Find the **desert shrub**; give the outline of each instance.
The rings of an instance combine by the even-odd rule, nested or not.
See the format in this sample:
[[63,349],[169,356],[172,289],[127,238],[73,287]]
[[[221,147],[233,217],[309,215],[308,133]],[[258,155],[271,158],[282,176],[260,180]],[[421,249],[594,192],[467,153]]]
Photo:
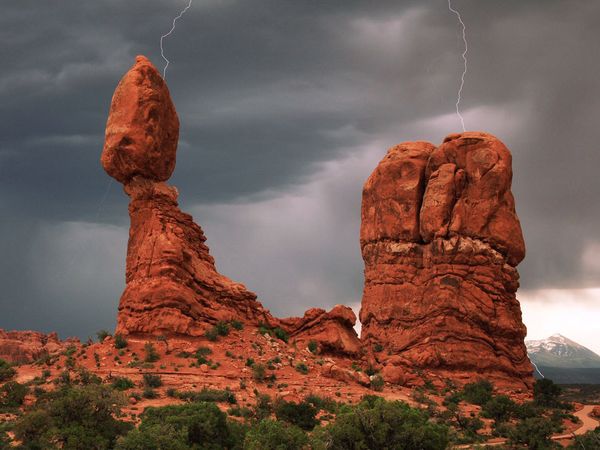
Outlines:
[[234,406],[227,410],[227,414],[231,416],[238,417],[249,418],[253,416],[252,410],[246,407]]
[[311,353],[316,354],[318,350],[318,343],[314,340],[310,340],[307,345],[308,349]]
[[561,393],[561,388],[548,378],[535,380],[534,389],[534,401],[537,405],[545,407],[558,407],[562,405],[558,399]]
[[497,422],[506,422],[513,416],[516,410],[516,405],[507,395],[497,395],[499,396],[494,396],[483,405],[482,410],[482,415],[487,418],[493,419]]
[[205,332],[205,336],[208,340],[213,342],[217,340],[219,335],[216,329],[216,328],[213,327]]
[[270,327],[265,324],[259,324],[259,333],[264,334],[268,334],[287,343],[289,339],[289,335],[286,331],[279,327]]
[[133,381],[130,378],[126,377],[116,376],[113,380],[111,384],[113,388],[120,391],[124,391],[132,388],[135,386]]
[[311,430],[320,422],[315,418],[318,411],[312,404],[304,401],[299,403],[289,402],[282,400],[275,403],[275,414],[278,420],[282,420],[297,426],[307,431]]
[[300,362],[302,363],[298,363],[295,367],[296,371],[300,373],[305,375],[307,374],[309,370],[308,366],[304,363]]
[[552,448],[552,441],[549,439],[555,430],[554,425],[548,420],[544,418],[538,417],[536,418],[528,418],[521,421],[513,428],[509,432],[509,441],[515,445],[525,445],[532,450],[543,450]]
[[114,339],[114,347],[117,349],[123,349],[127,347],[128,343],[126,339],[120,334],[115,334]]
[[3,385],[0,389],[0,405],[7,407],[18,407],[22,405],[26,396],[29,392],[29,388],[25,385],[19,383],[15,381],[9,381]]
[[144,362],[148,363],[152,363],[158,361],[160,358],[160,356],[156,350],[156,349],[152,343],[148,342],[144,345],[145,356],[144,361]]
[[383,351],[383,346],[381,344],[377,343],[373,345],[373,348],[374,352],[378,353],[382,351]]
[[161,376],[148,373],[143,374],[143,380],[144,386],[151,388],[157,388],[161,386],[162,386],[162,381]]
[[235,320],[234,320],[230,322],[233,329],[238,330],[238,331],[243,329],[243,327],[244,327],[242,322]]
[[524,419],[528,418],[537,417],[541,415],[543,411],[543,408],[534,402],[525,402],[521,404],[515,404],[514,409],[514,417],[520,419]]
[[142,396],[147,399],[154,399],[158,397],[158,395],[155,390],[150,387],[146,386],[148,387],[145,387],[142,393]]
[[288,333],[281,328],[279,327],[277,327],[273,329],[273,333],[275,337],[287,343],[289,339],[289,337]]
[[133,429],[124,437],[120,438],[117,443],[115,450],[187,450],[190,448],[187,444],[187,437],[183,429],[176,430],[173,426],[161,424],[156,424],[142,429]]
[[102,379],[85,368],[81,366],[77,371],[77,382],[82,385],[97,384],[102,384]]
[[319,410],[323,410],[331,413],[335,413],[338,408],[338,404],[336,401],[329,398],[319,396],[315,394],[311,394],[305,397],[304,401],[309,403]]
[[106,337],[111,336],[111,335],[107,330],[101,329],[103,330],[99,330],[96,334],[99,342],[103,342]]
[[214,328],[219,336],[226,336],[229,334],[230,330],[229,326],[226,322],[222,321],[218,321]]
[[315,448],[326,448],[334,450],[383,449],[397,449],[444,450],[449,443],[448,430],[446,426],[429,422],[425,412],[412,408],[404,402],[394,401],[388,401],[378,398],[370,398],[369,401],[364,401],[354,407],[345,406],[339,413],[335,421],[322,429],[314,438],[321,442],[315,442]]
[[148,406],[141,417],[142,421],[139,427],[140,432],[144,433],[151,428],[158,426],[167,426],[172,428],[174,434],[178,436],[179,442],[183,442],[188,448],[212,450],[212,449],[233,448],[237,444],[236,439],[242,439],[236,425],[227,423],[226,415],[213,403],[200,402],[181,405],[174,405],[157,408]]
[[273,406],[271,398],[268,394],[261,394],[257,393],[257,400],[253,412],[254,416],[257,420],[261,420],[270,417],[273,411]]
[[208,347],[199,347],[196,351],[194,355],[196,357],[198,365],[199,364],[210,364],[210,360],[205,357],[211,354],[212,354],[212,350]]
[[15,376],[16,372],[14,368],[11,365],[11,364],[6,361],[2,359],[0,359],[0,382],[2,382],[10,379]]
[[246,366],[251,367],[254,365],[255,361],[251,358],[247,358],[245,364]]
[[461,395],[464,400],[469,403],[478,405],[482,405],[491,400],[493,392],[493,385],[489,381],[485,380],[481,380],[476,382],[466,384],[463,388]]
[[378,375],[374,375],[371,380],[370,383],[370,388],[375,391],[382,391],[384,387],[384,380],[382,376]]
[[296,426],[276,421],[266,419],[261,421],[247,432],[244,443],[244,450],[300,450],[304,448],[308,442],[308,438],[305,432]]
[[262,382],[265,380],[266,376],[266,367],[262,364],[254,364],[250,367],[252,367],[252,372],[254,380],[258,382]]
[[234,405],[237,401],[234,393],[227,389],[223,390],[204,388],[200,391],[182,391],[177,393],[176,396],[178,398],[195,402],[226,402]]
[[25,448],[38,449],[52,449],[59,448],[77,450],[83,450],[92,449],[101,450],[113,448],[117,437],[124,434],[130,429],[131,425],[114,418],[119,414],[120,407],[124,404],[123,399],[106,386],[92,385],[79,387],[66,387],[45,394],[39,398],[33,409],[21,417],[16,423],[14,429],[16,438],[22,442]]
[[574,441],[569,448],[578,449],[600,449],[600,427],[597,427],[595,430],[589,431],[582,435],[576,436]]

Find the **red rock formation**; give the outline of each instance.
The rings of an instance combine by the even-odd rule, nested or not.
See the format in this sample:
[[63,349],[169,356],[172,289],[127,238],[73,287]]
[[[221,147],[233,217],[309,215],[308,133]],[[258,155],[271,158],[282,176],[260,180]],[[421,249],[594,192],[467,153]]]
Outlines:
[[363,191],[361,234],[361,246],[365,267],[365,285],[361,311],[362,337],[370,352],[373,361],[385,366],[383,373],[400,380],[406,379],[400,372],[427,371],[431,374],[466,381],[482,377],[515,389],[531,387],[532,370],[524,344],[526,329],[522,322],[520,307],[515,295],[519,284],[516,266],[525,256],[525,247],[510,188],[512,177],[510,152],[497,138],[485,133],[467,132],[448,136],[439,148],[425,142],[403,143],[391,149],[366,182]]
[[281,327],[289,331],[290,337],[300,345],[305,346],[313,340],[317,345],[319,353],[328,353],[353,356],[358,356],[361,349],[361,344],[353,327],[356,322],[356,317],[351,308],[341,305],[337,305],[329,312],[319,308],[314,308],[307,311],[302,318],[290,318],[281,320]]
[[53,354],[63,349],[69,341],[61,342],[56,333],[46,334],[34,331],[7,331],[0,329],[0,359],[15,363],[29,363],[37,360],[41,357],[47,354]]
[[303,318],[279,320],[271,316],[256,299],[256,295],[242,286],[217,272],[202,230],[189,215],[179,210],[177,202],[178,190],[164,183],[174,170],[179,123],[167,86],[151,63],[145,57],[139,56],[135,64],[123,78],[115,91],[107,124],[105,144],[101,159],[102,164],[108,174],[124,184],[125,191],[130,198],[129,211],[131,222],[127,256],[126,289],[121,297],[116,332],[123,334],[138,334],[200,336],[217,322],[235,320],[256,326],[263,324],[272,327],[281,327],[298,343],[303,344],[314,339],[323,352],[357,354],[361,347],[353,327],[356,317],[349,308],[338,306],[328,313],[317,309],[310,310]]

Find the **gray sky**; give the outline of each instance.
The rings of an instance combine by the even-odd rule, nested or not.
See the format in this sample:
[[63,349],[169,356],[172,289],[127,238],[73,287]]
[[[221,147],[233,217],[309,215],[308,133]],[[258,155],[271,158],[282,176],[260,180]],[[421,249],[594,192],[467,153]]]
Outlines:
[[[359,303],[362,289],[362,264],[358,243],[361,185],[391,145],[407,140],[426,139],[438,144],[447,133],[461,131],[454,107],[462,66],[460,28],[446,1],[195,0],[164,45],[170,64],[166,77],[182,123],[177,167],[171,182],[181,190],[180,203],[204,229],[220,272],[246,284],[277,315],[300,314],[309,307]],[[124,285],[124,267],[128,222],[126,197],[117,183],[111,183],[99,164],[108,107],[116,83],[140,53],[162,68],[158,38],[167,31],[186,0],[111,0],[50,2],[24,0],[3,3],[0,16],[0,153],[0,283],[0,327],[49,331],[84,336],[114,325],[117,302]],[[596,56],[600,33],[600,1],[499,1],[453,0],[467,26],[469,69],[461,103],[467,129],[494,132],[513,152],[515,196],[529,254],[519,268],[522,276],[521,297],[531,338],[560,332],[600,352],[600,208],[599,153],[594,133],[600,121],[600,59]]]

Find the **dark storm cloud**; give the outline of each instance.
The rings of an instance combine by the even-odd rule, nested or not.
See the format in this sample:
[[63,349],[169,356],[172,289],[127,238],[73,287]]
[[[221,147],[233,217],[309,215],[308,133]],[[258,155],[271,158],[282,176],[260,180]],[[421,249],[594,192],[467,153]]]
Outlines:
[[[305,307],[360,300],[361,264],[357,241],[361,183],[391,144],[408,139],[428,139],[436,143],[460,125],[453,113],[461,67],[459,28],[445,1],[273,1],[196,0],[164,45],[171,63],[166,76],[182,122],[178,167],[171,181],[180,189],[183,207],[199,213],[220,268],[250,285],[277,313],[298,313]],[[114,86],[138,53],[146,54],[162,69],[158,41],[185,2],[104,0],[91,2],[14,2],[4,5],[0,17],[1,62],[0,83],[0,204],[2,208],[0,327],[32,327],[85,335],[97,328],[111,326],[121,285],[127,222],[125,197],[116,181],[111,185],[98,163],[106,117]],[[600,243],[597,170],[600,160],[592,130],[600,119],[599,59],[593,57],[599,37],[600,4],[587,1],[455,1],[468,27],[469,67],[462,103],[468,129],[484,128],[499,135],[514,152],[514,192],[528,245],[528,257],[521,267],[524,288],[597,285],[600,263],[591,250]],[[268,265],[268,273],[254,270]]]

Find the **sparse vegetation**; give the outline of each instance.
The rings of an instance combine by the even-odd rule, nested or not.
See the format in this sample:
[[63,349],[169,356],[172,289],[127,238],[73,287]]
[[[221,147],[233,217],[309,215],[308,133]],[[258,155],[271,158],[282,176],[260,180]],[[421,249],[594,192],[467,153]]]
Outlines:
[[99,342],[103,342],[106,337],[111,336],[111,335],[107,330],[101,329],[103,330],[99,330],[96,334]]
[[144,386],[151,388],[157,388],[161,386],[162,386],[162,381],[161,376],[148,373],[143,374],[143,380]]
[[126,339],[120,334],[115,334],[114,339],[114,347],[117,349],[123,349],[127,347],[128,343]]
[[124,391],[132,388],[135,386],[134,382],[130,379],[126,377],[122,377],[118,376],[113,379],[113,380],[111,384],[113,388],[120,391]]
[[0,382],[2,382],[10,379],[15,376],[16,372],[14,368],[11,365],[11,364],[6,361],[2,359],[0,359]]
[[308,343],[307,347],[310,352],[314,354],[316,354],[318,350],[318,343],[314,340],[310,340]]
[[308,367],[305,363],[301,362],[297,364],[296,364],[295,368],[297,372],[301,373],[301,374],[305,375],[309,372],[309,368]]
[[156,350],[155,346],[151,343],[147,342],[144,346],[145,355],[144,362],[148,363],[152,363],[158,361],[160,358],[160,356]]

